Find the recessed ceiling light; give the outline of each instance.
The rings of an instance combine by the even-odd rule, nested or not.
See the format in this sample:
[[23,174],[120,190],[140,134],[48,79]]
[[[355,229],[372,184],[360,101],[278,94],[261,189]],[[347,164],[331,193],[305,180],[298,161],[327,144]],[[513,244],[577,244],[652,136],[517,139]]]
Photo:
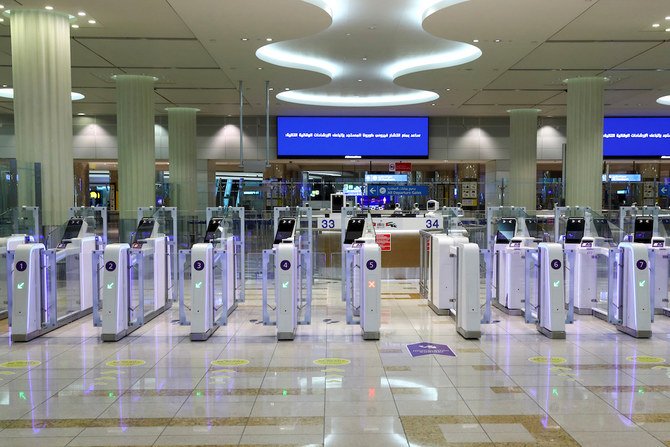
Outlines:
[[437,104],[433,103],[430,105],[434,106]]
[[95,24],[97,23],[96,20],[92,19],[88,20],[88,23],[91,24]]
[[670,20],[670,16],[666,16],[665,19],[666,20]]
[[501,41],[501,39],[495,39],[495,43],[500,43]]
[[665,30],[666,32],[670,32],[670,28],[666,28]]
[[262,67],[258,67],[258,70],[262,70],[263,68]]
[[358,82],[363,82],[363,80],[362,79],[358,79]]
[[362,60],[362,61],[366,61],[369,59],[367,57],[363,57]]
[[80,11],[76,14],[81,17],[82,17],[86,16],[86,12],[82,11]]
[[345,34],[347,37],[351,36],[351,33],[347,33]]
[[369,26],[368,29],[371,30],[375,30],[376,28],[376,26]]
[[78,29],[79,27],[79,25],[75,24],[73,24],[70,26],[74,29]]
[[81,112],[77,113],[78,116],[85,116],[85,113]]
[[289,88],[288,87],[283,90],[288,91],[291,89]]
[[244,41],[245,42],[249,40],[248,38],[244,37],[240,39],[242,40],[240,41]]
[[446,91],[450,91],[451,89],[450,88],[446,88]]
[[657,99],[657,103],[662,105],[666,105],[670,106],[670,95],[666,96],[664,96]]
[[5,6],[0,4],[0,9],[5,9]]
[[473,43],[479,43],[479,39],[475,39],[474,38]]
[[4,20],[3,18],[0,18],[0,23],[5,21]]
[[264,39],[268,42],[272,42],[274,40],[270,37],[266,37],[268,38]]
[[271,87],[267,90],[272,91],[275,89]]
[[653,26],[652,27],[656,28],[660,27],[660,24],[659,23],[655,23],[651,25]]
[[45,9],[48,10],[52,10],[54,9],[53,6],[50,6],[49,5],[45,6]]

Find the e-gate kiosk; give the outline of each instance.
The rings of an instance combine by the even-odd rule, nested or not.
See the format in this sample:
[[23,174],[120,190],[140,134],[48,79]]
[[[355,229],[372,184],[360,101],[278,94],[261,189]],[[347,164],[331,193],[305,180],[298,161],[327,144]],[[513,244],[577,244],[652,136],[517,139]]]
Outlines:
[[359,324],[362,330],[362,337],[366,340],[380,340],[381,312],[381,250],[375,239],[374,229],[370,218],[356,217],[348,219],[344,240],[345,251],[343,284],[347,324]]
[[[311,318],[312,283],[311,230],[311,209],[307,207],[299,207],[295,209],[287,208],[275,208],[275,235],[272,248],[263,250],[262,273],[262,293],[263,325],[277,325],[277,340],[293,340],[296,334],[297,326],[303,324],[310,324]],[[268,301],[268,294],[269,282],[274,280],[274,305],[270,305]],[[275,312],[275,320],[270,319],[270,310]],[[307,225],[306,231],[300,227],[303,220]],[[293,217],[282,216],[281,213],[293,213]],[[270,264],[273,268],[273,279],[270,274]]]
[[11,310],[12,341],[29,341],[90,313],[92,309],[94,289],[93,285],[94,259],[93,254],[97,247],[97,236],[87,234],[87,224],[83,218],[72,217],[65,224],[63,235],[55,249],[46,249],[44,244],[40,243],[19,244],[14,251],[14,272],[12,281],[13,299]]
[[[194,244],[191,250],[180,250],[179,263],[180,324],[191,326],[190,337],[192,341],[206,340],[221,326],[226,325],[228,316],[236,309],[238,302],[244,301],[244,272],[239,270],[244,267],[244,208],[228,207],[230,208],[207,208],[208,223],[202,243]],[[185,302],[185,269],[190,269],[190,310]],[[239,220],[239,224],[233,222],[235,215]]]
[[7,218],[11,220],[11,228],[4,230],[9,230],[10,236],[0,237],[0,296],[2,300],[0,304],[0,319],[8,318],[11,327],[11,309],[13,292],[14,252],[18,245],[32,243],[40,240],[39,207],[22,206],[17,208],[12,208],[3,213],[2,218]]
[[[421,296],[426,299],[430,308],[438,315],[449,315],[454,316],[456,320],[457,332],[467,339],[473,339],[481,337],[480,291],[479,276],[480,267],[479,260],[479,247],[458,232],[454,235],[442,232],[422,230],[420,289]],[[451,227],[445,224],[445,228]]]
[[139,222],[130,244],[126,243],[110,244],[104,249],[101,282],[102,307],[101,322],[102,329],[101,336],[102,341],[117,341],[129,334],[170,307],[172,302],[167,299],[168,269],[167,236],[158,233],[159,227],[158,223],[153,217],[143,217]]

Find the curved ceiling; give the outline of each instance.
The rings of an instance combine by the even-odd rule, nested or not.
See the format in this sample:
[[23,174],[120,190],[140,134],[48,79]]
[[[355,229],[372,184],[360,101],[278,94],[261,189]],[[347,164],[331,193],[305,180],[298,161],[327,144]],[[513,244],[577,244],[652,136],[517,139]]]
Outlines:
[[435,37],[424,30],[423,23],[427,17],[445,8],[468,0],[335,0],[303,0],[318,6],[332,17],[332,23],[327,29],[308,37],[266,45],[255,51],[258,58],[266,62],[285,67],[303,69],[327,75],[330,79],[329,84],[314,88],[285,91],[278,94],[277,98],[284,101],[309,105],[347,107],[372,107],[409,105],[433,101],[439,98],[439,94],[428,90],[403,87],[394,82],[398,77],[422,71],[452,67],[470,62],[482,56],[481,50],[473,45]]

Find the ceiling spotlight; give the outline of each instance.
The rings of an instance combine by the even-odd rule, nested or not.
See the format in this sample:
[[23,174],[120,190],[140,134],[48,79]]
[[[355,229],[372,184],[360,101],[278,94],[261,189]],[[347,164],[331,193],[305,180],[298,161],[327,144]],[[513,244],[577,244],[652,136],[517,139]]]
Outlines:
[[656,28],[660,27],[660,24],[659,23],[656,23],[652,24],[653,29],[654,28]]
[[0,18],[0,23],[4,22],[4,19],[2,18]]
[[88,20],[88,23],[91,24],[95,24],[97,23],[96,20],[92,19]]
[[376,26],[369,26],[368,29],[371,30],[375,30],[376,28]]
[[267,90],[269,91],[273,91],[275,89],[271,87]]
[[501,41],[501,39],[495,39],[495,43],[500,43]]
[[45,6],[45,9],[48,10],[52,10],[54,9],[53,6],[50,6],[49,5]]
[[670,32],[670,28],[666,28],[665,30],[666,32]]
[[79,27],[79,25],[75,24],[73,24],[70,26],[74,29],[78,29]]
[[0,9],[5,9],[5,6],[1,4],[0,5]]
[[76,14],[81,17],[87,16],[86,15],[86,13],[84,11],[80,11]]
[[479,43],[479,39],[475,39],[474,38],[473,43]]
[[356,80],[359,82],[363,82],[363,80],[361,79]]
[[666,16],[665,19],[666,20],[670,20],[670,16]]
[[76,114],[79,116],[85,116],[85,113],[84,112],[80,112]]
[[369,59],[367,57],[363,57],[362,60],[362,61],[366,61]]
[[270,37],[266,37],[268,38],[264,39],[268,42],[272,42],[274,40]]
[[242,40],[240,41],[244,41],[245,42],[249,40],[248,38],[244,37],[240,39]]
[[291,89],[289,88],[288,87],[283,90],[288,91]]
[[431,106],[435,106],[437,104],[433,103],[432,102]]
[[262,67],[258,67],[258,70],[262,70],[263,68]]
[[446,91],[450,91],[451,89],[450,88],[446,88]]

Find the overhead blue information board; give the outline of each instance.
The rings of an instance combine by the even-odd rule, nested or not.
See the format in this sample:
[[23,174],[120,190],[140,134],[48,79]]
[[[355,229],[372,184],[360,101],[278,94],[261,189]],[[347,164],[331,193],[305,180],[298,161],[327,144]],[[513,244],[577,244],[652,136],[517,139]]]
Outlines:
[[408,185],[369,185],[367,188],[367,192],[369,196],[390,196],[394,195],[407,196],[428,196],[428,186]]
[[662,197],[670,197],[670,185],[664,184],[659,184],[658,187],[658,195]]

